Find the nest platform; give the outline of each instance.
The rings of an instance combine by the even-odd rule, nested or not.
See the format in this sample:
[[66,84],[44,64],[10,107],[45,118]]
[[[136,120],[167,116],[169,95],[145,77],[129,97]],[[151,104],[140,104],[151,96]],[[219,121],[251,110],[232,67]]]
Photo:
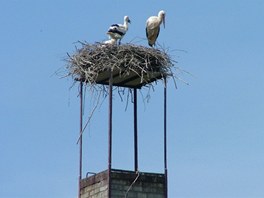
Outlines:
[[81,43],[81,48],[76,48],[76,51],[73,55],[69,55],[67,69],[69,73],[68,75],[77,81],[81,81],[89,85],[94,85],[98,84],[105,85],[109,84],[111,74],[113,78],[112,82],[114,86],[133,88],[141,88],[141,87],[152,83],[158,80],[167,78],[173,76],[171,68],[174,66],[173,62],[167,53],[163,50],[146,47],[132,44],[112,45]]

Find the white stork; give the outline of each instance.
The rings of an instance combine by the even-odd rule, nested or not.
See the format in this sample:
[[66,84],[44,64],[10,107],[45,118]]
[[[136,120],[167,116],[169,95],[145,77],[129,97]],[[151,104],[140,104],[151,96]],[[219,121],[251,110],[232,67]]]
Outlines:
[[121,42],[121,40],[128,30],[128,23],[132,23],[131,22],[128,16],[124,16],[124,24],[114,24],[110,26],[107,33],[110,37],[112,39],[120,40],[119,41],[119,45]]
[[149,46],[151,46],[152,48],[153,44],[155,46],[156,39],[158,38],[160,30],[160,26],[162,22],[164,26],[165,29],[165,11],[161,10],[158,14],[158,16],[152,16],[147,19],[146,24],[146,34],[148,41]]

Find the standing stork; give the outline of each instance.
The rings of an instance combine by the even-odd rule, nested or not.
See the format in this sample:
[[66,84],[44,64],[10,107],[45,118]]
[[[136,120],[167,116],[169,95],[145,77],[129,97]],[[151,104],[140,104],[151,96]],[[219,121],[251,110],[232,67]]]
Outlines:
[[132,23],[131,22],[128,16],[124,16],[124,24],[112,24],[109,28],[107,34],[111,37],[109,38],[119,40],[119,45],[121,44],[121,40],[124,36],[128,30],[128,23]]
[[156,39],[158,38],[160,30],[160,26],[162,22],[164,26],[165,29],[165,11],[161,10],[160,12],[159,10],[158,16],[152,16],[147,19],[146,24],[146,38],[147,36],[149,46],[153,47],[153,45],[155,46]]

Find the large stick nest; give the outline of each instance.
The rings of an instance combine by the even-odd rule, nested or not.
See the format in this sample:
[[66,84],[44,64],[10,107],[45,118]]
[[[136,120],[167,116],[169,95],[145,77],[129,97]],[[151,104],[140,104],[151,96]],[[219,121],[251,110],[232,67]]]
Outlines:
[[[94,84],[98,83],[98,79],[99,75],[105,72],[110,70],[119,72],[119,78],[124,78],[128,76],[132,73],[137,75],[140,80],[142,85],[144,85],[159,79],[166,78],[173,75],[172,70],[173,62],[165,50],[146,47],[132,44],[112,45],[106,45],[98,43],[94,44],[83,43],[79,42],[81,43],[81,48],[77,48],[75,53],[73,55],[69,55],[67,67],[69,74],[73,79],[85,82],[89,84]],[[154,76],[154,80],[152,73],[159,74]],[[151,79],[150,81],[150,75],[152,75]]]

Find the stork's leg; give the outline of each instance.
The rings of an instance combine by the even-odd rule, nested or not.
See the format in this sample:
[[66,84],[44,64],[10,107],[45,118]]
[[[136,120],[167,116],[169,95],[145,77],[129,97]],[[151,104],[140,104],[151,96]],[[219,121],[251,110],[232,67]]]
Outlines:
[[117,44],[121,45],[121,39],[119,39],[119,43]]

